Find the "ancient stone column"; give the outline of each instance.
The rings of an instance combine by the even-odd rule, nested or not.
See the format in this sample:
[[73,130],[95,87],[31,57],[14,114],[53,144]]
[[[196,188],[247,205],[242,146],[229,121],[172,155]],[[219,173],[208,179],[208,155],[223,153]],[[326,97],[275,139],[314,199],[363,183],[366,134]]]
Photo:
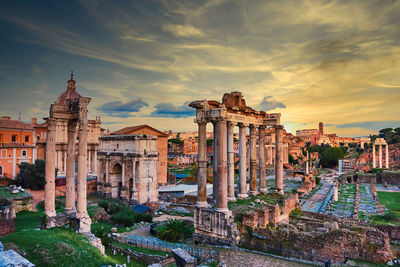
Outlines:
[[275,177],[275,187],[278,193],[283,194],[283,161],[282,140],[282,133],[283,125],[275,125]]
[[248,196],[247,189],[247,178],[246,176],[247,172],[246,147],[247,138],[246,135],[246,126],[240,122],[239,127],[239,192],[238,197],[241,198],[245,198]]
[[386,146],[385,161],[386,159],[385,164],[385,168],[388,169],[389,169],[389,146],[388,144],[384,145]]
[[206,143],[206,127],[207,123],[204,121],[198,121],[198,175],[197,179],[198,185],[198,193],[196,206],[202,208],[207,207],[207,166]]
[[[82,104],[86,104],[86,105],[80,107],[79,130],[79,135],[78,158],[78,172],[77,197],[78,195],[77,204],[77,210],[76,217],[80,220],[79,225],[79,233],[86,233],[90,232],[91,220],[87,212],[87,140],[88,134],[87,127],[88,125],[86,103],[79,103]],[[80,102],[81,101],[86,99],[80,98]]]
[[259,175],[260,179],[259,184],[259,191],[262,192],[267,192],[266,181],[266,171],[265,152],[265,126],[260,124],[259,129]]
[[235,200],[234,189],[234,152],[233,143],[234,145],[233,138],[233,129],[234,125],[230,122],[227,122],[227,158],[227,165],[228,170],[227,174],[228,192],[227,191],[228,197],[228,201],[233,201]]
[[218,159],[218,153],[216,153],[215,141],[216,139],[216,131],[217,125],[216,127],[216,122],[212,121],[213,127],[213,201],[216,201],[218,188],[217,190],[218,185],[216,179],[217,181],[217,170],[216,163]]
[[339,196],[338,191],[338,181],[335,181],[334,186],[334,187],[333,201],[338,201],[338,194]]
[[254,125],[250,125],[250,191],[249,193],[253,195],[257,195],[257,159],[256,138],[256,128]]
[[67,155],[66,178],[66,196],[65,213],[75,213],[76,209],[75,208],[75,156],[76,138],[76,134],[77,120],[68,120],[68,132],[67,151]]
[[309,174],[309,153],[307,150],[306,161],[306,167],[305,174]]
[[379,168],[382,168],[382,145],[379,145]]
[[217,186],[216,207],[217,211],[224,212],[228,211],[227,204],[227,143],[226,136],[227,138],[226,124],[226,120],[218,120],[215,122],[216,128],[214,142],[215,140],[215,147],[217,158],[216,164],[217,178]]
[[373,154],[372,152],[373,156],[372,154],[373,158],[373,168],[376,168],[376,157],[375,144],[373,144]]
[[[46,122],[47,122],[47,128],[46,151],[46,155],[45,178],[46,182],[45,187],[45,213],[47,217],[56,217],[55,204],[55,170],[56,148],[56,120],[52,118],[48,118]],[[48,225],[48,227],[52,227],[55,225]]]

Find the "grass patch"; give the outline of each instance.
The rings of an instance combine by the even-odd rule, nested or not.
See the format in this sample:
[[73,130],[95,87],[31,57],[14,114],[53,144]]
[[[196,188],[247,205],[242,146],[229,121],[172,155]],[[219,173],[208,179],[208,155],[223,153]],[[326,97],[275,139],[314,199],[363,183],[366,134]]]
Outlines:
[[377,215],[372,218],[372,224],[388,224],[388,223],[400,226],[400,193],[396,192],[377,192],[379,200],[381,205],[386,206],[387,210],[384,215]]
[[167,256],[172,256],[172,253],[170,252],[154,250],[146,248],[138,247],[129,244],[125,244],[113,241],[112,244],[118,247],[125,249],[129,249],[133,251],[149,254],[154,255],[164,256],[169,255]]
[[23,196],[27,197],[32,196],[27,192],[19,192],[15,194],[11,193],[11,191],[4,189],[7,187],[0,187],[0,199],[3,198],[7,198],[12,199],[14,198],[25,197]]
[[26,258],[37,266],[100,266],[104,264],[110,264],[114,263],[112,260],[102,255],[99,250],[90,244],[86,237],[83,236],[70,229],[60,228],[53,228],[51,229],[41,231],[37,230],[26,230],[18,232],[5,236],[1,240],[5,245],[7,247],[15,249],[26,257]]

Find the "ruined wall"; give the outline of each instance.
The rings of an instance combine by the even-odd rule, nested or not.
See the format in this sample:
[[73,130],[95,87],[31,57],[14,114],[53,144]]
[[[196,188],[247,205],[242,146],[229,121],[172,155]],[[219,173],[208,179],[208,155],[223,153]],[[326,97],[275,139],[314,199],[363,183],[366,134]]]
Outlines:
[[389,236],[381,231],[371,227],[359,227],[351,230],[347,229],[327,230],[326,232],[318,231],[301,231],[293,225],[288,224],[284,225],[280,225],[277,229],[273,228],[257,228],[252,233],[247,229],[241,228],[241,240],[240,245],[251,249],[268,252],[278,253],[284,256],[293,257],[297,257],[310,260],[326,260],[330,258],[332,262],[341,263],[345,262],[347,258],[349,258],[377,263],[383,263],[391,260],[393,256],[390,249]]
[[15,209],[16,214],[17,213],[24,210],[29,211],[35,211],[35,207],[33,203],[33,199],[32,196],[28,196],[28,197],[15,198],[11,201],[13,201],[13,205]]

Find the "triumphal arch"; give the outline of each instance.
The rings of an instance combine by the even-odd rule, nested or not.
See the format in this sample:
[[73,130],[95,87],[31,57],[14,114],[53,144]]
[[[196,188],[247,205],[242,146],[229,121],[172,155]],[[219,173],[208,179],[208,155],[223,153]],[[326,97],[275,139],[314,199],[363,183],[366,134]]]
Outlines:
[[[276,178],[275,187],[276,192],[283,194],[283,176],[282,125],[280,125],[280,113],[267,114],[263,111],[257,111],[247,106],[245,100],[240,92],[224,93],[221,103],[217,101],[200,100],[191,102],[189,106],[196,109],[196,117],[195,121],[198,125],[198,195],[197,208],[195,214],[195,239],[198,238],[200,242],[225,243],[235,242],[236,231],[231,212],[228,209],[228,201],[235,200],[234,181],[233,127],[239,126],[239,191],[236,197],[245,198],[250,194],[256,194],[267,191],[266,183],[265,136],[265,127],[273,127],[275,131],[276,144],[275,155],[275,174]],[[208,123],[213,123],[214,165],[213,196],[215,203],[215,208],[210,208],[207,202],[206,183],[206,165],[207,161],[206,148],[206,127]],[[250,191],[247,190],[247,153],[249,157],[249,169]],[[247,127],[250,131],[248,153],[246,144],[247,140],[246,131]]]

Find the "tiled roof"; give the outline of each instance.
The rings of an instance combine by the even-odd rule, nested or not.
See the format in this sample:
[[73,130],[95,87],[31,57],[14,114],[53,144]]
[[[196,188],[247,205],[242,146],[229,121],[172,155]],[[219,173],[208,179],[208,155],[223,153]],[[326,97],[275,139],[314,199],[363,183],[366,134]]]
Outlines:
[[160,131],[148,125],[138,125],[136,126],[126,127],[117,131],[111,133],[111,135],[122,135],[130,133],[130,132],[138,130],[144,128],[148,128],[157,132],[157,136],[167,137],[169,135],[167,135]]
[[34,130],[33,126],[30,124],[19,121],[8,119],[0,119],[0,129],[3,128],[13,129],[24,130]]

